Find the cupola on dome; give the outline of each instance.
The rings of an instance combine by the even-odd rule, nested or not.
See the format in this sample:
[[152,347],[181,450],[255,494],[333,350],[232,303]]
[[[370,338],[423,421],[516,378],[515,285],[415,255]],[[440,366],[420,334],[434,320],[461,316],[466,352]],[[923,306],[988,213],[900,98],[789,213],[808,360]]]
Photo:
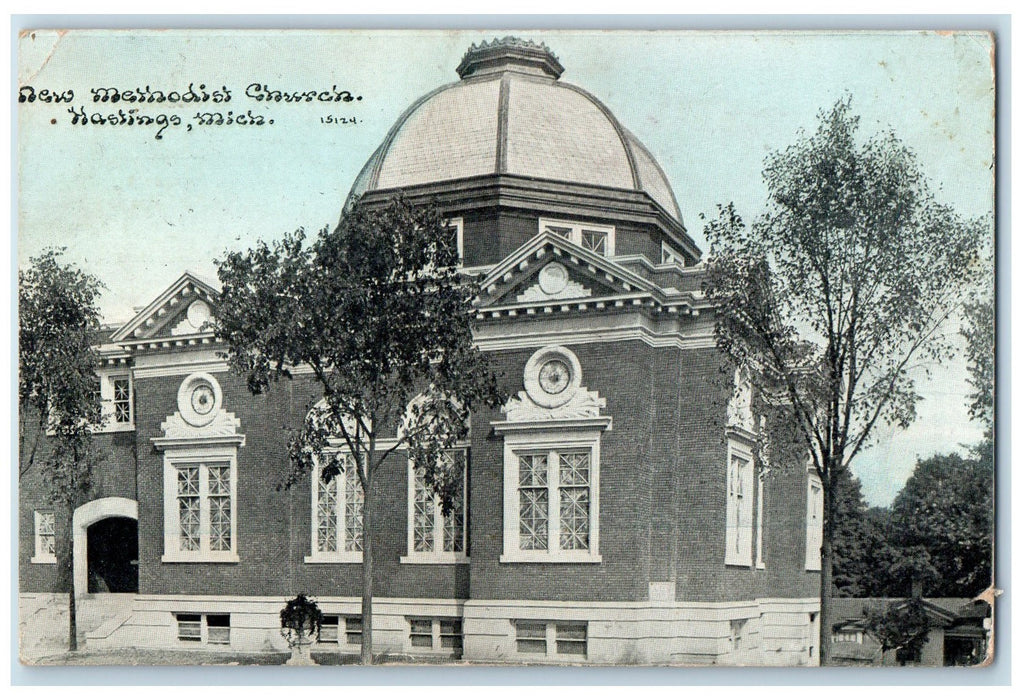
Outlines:
[[641,192],[649,196],[668,216],[681,223],[680,211],[666,176],[646,147],[616,119],[607,107],[585,90],[559,80],[564,67],[544,44],[509,37],[471,46],[456,70],[462,80],[436,89],[413,103],[398,120],[359,174],[348,198],[377,190],[402,189],[434,183],[488,175],[508,175]]

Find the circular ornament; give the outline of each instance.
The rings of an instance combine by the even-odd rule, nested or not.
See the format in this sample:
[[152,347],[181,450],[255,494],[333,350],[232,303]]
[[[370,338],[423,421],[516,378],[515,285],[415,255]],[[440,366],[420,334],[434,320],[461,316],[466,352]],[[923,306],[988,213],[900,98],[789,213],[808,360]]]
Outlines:
[[561,263],[553,262],[541,269],[538,276],[539,287],[544,294],[551,295],[559,293],[564,290],[568,282],[568,271]]
[[574,396],[581,386],[581,366],[576,356],[569,349],[559,346],[553,346],[539,350],[533,354],[525,366],[524,383],[527,395],[537,405],[547,408],[556,408],[569,402]]
[[206,384],[199,384],[192,390],[191,399],[191,405],[194,412],[199,415],[205,415],[211,412],[215,403],[215,399],[212,387]]
[[192,426],[199,427],[205,426],[214,419],[222,403],[222,393],[218,382],[213,376],[207,373],[195,373],[187,377],[182,383],[179,389],[177,399],[179,410],[183,419]]
[[196,300],[187,308],[187,319],[189,324],[198,331],[205,322],[210,321],[211,315],[210,308],[207,303],[201,300]]
[[538,379],[541,389],[547,393],[553,395],[559,394],[567,388],[571,378],[571,371],[567,364],[559,359],[551,359],[546,362],[540,367]]

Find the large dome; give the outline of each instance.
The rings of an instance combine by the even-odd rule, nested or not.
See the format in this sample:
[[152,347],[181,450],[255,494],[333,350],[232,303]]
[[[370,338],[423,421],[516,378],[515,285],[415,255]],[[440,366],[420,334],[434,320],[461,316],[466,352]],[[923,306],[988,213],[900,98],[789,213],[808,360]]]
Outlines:
[[457,69],[461,80],[434,90],[413,103],[399,119],[358,176],[349,197],[375,190],[401,189],[432,183],[488,175],[510,175],[642,192],[646,194],[672,218],[681,223],[679,208],[667,179],[647,148],[618,122],[608,108],[588,92],[559,80],[563,68],[546,46],[507,37],[470,48]]

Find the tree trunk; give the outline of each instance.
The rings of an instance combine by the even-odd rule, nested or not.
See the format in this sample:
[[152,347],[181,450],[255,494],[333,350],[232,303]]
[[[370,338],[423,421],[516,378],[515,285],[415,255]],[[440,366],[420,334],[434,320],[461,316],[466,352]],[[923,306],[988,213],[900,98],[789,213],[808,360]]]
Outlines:
[[68,643],[69,651],[74,652],[78,650],[76,596],[74,576],[73,531],[73,508],[69,508],[66,523],[63,529],[65,549],[64,556],[64,566],[67,583],[69,612]]
[[831,659],[831,606],[833,571],[833,540],[832,536],[834,531],[833,518],[834,506],[836,499],[833,492],[836,479],[830,478],[824,490],[824,517],[823,538],[821,550],[819,637],[820,647],[820,666],[830,665]]
[[361,607],[362,613],[362,635],[360,661],[362,665],[373,665],[372,640],[373,556],[372,531],[372,509],[374,492],[372,475],[367,468],[363,499],[363,557],[362,570],[363,586]]

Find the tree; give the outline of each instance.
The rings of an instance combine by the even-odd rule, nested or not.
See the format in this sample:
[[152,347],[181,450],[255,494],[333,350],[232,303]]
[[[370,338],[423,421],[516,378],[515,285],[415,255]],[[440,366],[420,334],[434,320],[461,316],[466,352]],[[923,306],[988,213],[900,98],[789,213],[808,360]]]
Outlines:
[[[892,505],[892,545],[903,555],[914,550],[924,549],[935,572],[937,589],[928,594],[953,597],[977,595],[992,584],[993,522],[993,465],[991,457],[969,458],[952,454],[939,455],[920,461]],[[903,590],[890,593],[905,595]]]
[[870,445],[879,424],[908,425],[915,419],[915,375],[954,356],[947,322],[983,269],[978,250],[988,222],[965,219],[936,201],[912,152],[892,132],[861,139],[848,97],[820,114],[817,132],[768,157],[763,174],[769,195],[765,212],[748,228],[733,205],[720,206],[717,217],[707,222],[705,232],[710,245],[704,291],[715,304],[717,344],[731,362],[747,368],[754,384],[767,399],[790,413],[806,456],[823,485],[824,512],[821,557],[821,663],[829,662],[831,641],[829,631],[838,494],[843,476],[857,455]]
[[900,653],[898,658],[916,659],[927,640],[930,627],[930,621],[922,600],[916,596],[904,601],[889,604],[885,606],[866,608],[865,630],[881,644],[881,655],[890,650],[897,650],[904,653],[903,658]]
[[[486,357],[473,344],[469,312],[478,289],[459,275],[456,242],[440,211],[433,206],[414,206],[399,196],[379,206],[356,204],[333,231],[322,230],[310,246],[301,230],[272,245],[262,243],[245,253],[229,253],[218,269],[223,288],[215,332],[227,345],[227,356],[233,369],[247,375],[249,389],[258,394],[274,381],[291,376],[289,367],[308,366],[324,397],[289,440],[290,470],[285,487],[319,468],[325,479],[336,478],[346,467],[355,469],[363,492],[362,663],[372,663],[373,538],[379,489],[407,486],[377,483],[381,465],[394,451],[404,448],[423,474],[428,489],[438,495],[444,514],[449,513],[461,483],[462,465],[440,457],[466,434],[470,411],[482,404],[494,406],[503,400]],[[329,444],[339,435],[350,454],[349,466]],[[380,440],[396,436],[398,441],[381,450]]]
[[835,509],[833,581],[835,594],[841,597],[869,597],[882,596],[885,583],[885,568],[890,560],[890,550],[887,540],[887,520],[889,516],[887,509],[868,507],[863,497],[859,480],[849,473],[843,476],[843,482],[835,492]]
[[63,249],[51,249],[30,260],[30,268],[19,273],[19,479],[36,463],[41,444],[45,451],[41,470],[44,484],[49,486],[51,501],[59,511],[56,548],[63,580],[69,595],[69,650],[77,650],[76,594],[73,583],[72,517],[75,509],[84,502],[91,487],[91,473],[99,457],[92,441],[93,430],[103,422],[98,399],[99,381],[95,371],[99,358],[94,342],[99,328],[99,313],[96,303],[102,285],[96,278],[60,261]]

